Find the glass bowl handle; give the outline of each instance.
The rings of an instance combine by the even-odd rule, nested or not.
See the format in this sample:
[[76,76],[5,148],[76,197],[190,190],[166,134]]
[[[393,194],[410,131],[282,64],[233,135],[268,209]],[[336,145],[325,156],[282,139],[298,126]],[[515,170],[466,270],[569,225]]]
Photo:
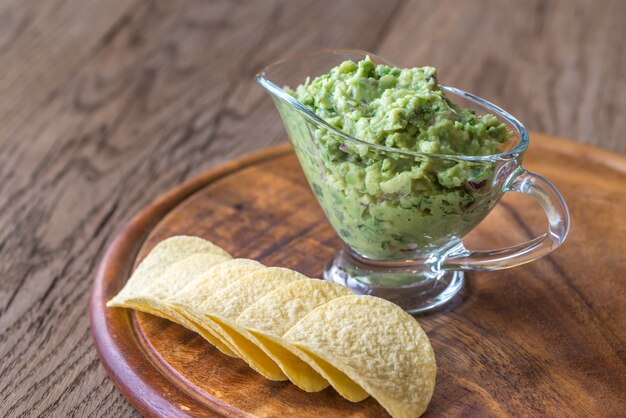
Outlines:
[[558,189],[548,180],[540,175],[519,167],[503,190],[525,193],[533,197],[543,208],[547,216],[549,224],[548,231],[542,235],[524,243],[509,247],[493,250],[471,250],[463,248],[462,251],[449,254],[447,258],[442,261],[441,268],[453,270],[467,270],[474,271],[503,269],[518,266],[538,259],[550,253],[562,244],[569,231],[570,218],[567,204]]

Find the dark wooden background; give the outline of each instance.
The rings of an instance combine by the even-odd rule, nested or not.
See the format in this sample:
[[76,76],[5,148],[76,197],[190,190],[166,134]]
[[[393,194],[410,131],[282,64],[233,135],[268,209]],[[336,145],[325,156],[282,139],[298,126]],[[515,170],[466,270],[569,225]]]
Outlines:
[[251,81],[257,69],[289,52],[313,48],[345,46],[374,51],[404,66],[434,65],[440,68],[440,80],[486,97],[517,115],[530,129],[574,138],[626,153],[626,1],[584,1],[390,1],[269,1],[3,0],[0,11],[0,416],[126,416],[136,414],[107,378],[91,344],[87,314],[90,285],[104,248],[133,214],[164,191],[192,175],[231,158],[286,139],[270,99]]

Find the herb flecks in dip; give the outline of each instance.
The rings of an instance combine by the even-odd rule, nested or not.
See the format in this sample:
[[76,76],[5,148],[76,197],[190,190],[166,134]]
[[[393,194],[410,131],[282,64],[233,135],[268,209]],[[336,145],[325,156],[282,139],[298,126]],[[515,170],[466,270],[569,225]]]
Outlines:
[[[376,258],[402,258],[411,252],[425,254],[455,236],[462,237],[488,210],[477,203],[482,188],[493,176],[494,163],[459,160],[453,156],[484,156],[498,153],[500,145],[508,140],[511,132],[493,114],[478,115],[451,102],[437,82],[436,71],[433,67],[401,69],[375,63],[368,58],[358,62],[345,61],[327,73],[309,80],[289,93],[334,128],[361,141],[405,151],[452,156],[449,158],[432,158],[428,156],[408,156],[399,152],[381,150],[346,138],[319,124],[312,134],[316,142],[315,153],[303,152],[304,146],[297,137],[293,139],[309,180],[332,224],[346,242],[363,255]],[[303,132],[301,127],[292,126],[296,132]]]
[[497,152],[497,145],[507,139],[509,135],[505,126],[493,115],[476,116],[470,109],[462,109],[448,100],[437,82],[435,68],[427,67],[404,69],[375,64],[369,58],[358,62],[346,61],[324,74],[297,87],[294,96],[332,126],[347,134],[370,143],[419,152],[453,155],[489,155]]

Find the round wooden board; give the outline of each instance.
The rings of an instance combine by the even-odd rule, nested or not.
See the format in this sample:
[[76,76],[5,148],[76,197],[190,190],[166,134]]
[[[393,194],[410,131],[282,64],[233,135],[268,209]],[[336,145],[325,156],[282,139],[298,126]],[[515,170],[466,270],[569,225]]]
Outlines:
[[[433,343],[438,363],[437,386],[426,416],[618,416],[626,410],[626,243],[626,158],[571,141],[534,133],[524,166],[547,176],[560,188],[570,206],[572,229],[564,246],[548,257],[528,265],[504,271],[468,274],[468,284],[460,296],[440,311],[417,317]],[[122,309],[105,309],[105,302],[120,290],[133,268],[156,243],[174,234],[199,235],[225,248],[236,257],[254,258],[265,264],[289,267],[313,277],[320,277],[323,266],[340,244],[311,194],[290,146],[285,144],[262,151],[213,169],[169,192],[139,213],[110,246],[102,261],[94,284],[90,309],[93,338],[99,354],[112,380],[144,416],[201,416],[378,417],[387,415],[373,399],[354,404],[344,400],[330,389],[312,395],[286,382],[269,382],[248,368],[243,361],[224,356],[194,333],[168,321]],[[510,193],[467,240],[470,246],[488,248],[525,240],[546,228],[543,212],[527,197]]]

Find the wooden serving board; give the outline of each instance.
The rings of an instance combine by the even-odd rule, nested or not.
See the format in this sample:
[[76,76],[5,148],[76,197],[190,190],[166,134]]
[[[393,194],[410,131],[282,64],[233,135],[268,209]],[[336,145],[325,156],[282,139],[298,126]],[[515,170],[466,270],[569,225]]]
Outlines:
[[[453,302],[437,312],[417,317],[433,343],[438,365],[437,386],[426,416],[622,416],[626,411],[626,158],[585,145],[534,133],[524,166],[547,176],[561,189],[570,207],[572,219],[571,233],[564,245],[552,255],[534,263],[509,270],[469,274],[467,287]],[[94,283],[91,304],[92,333],[98,353],[112,380],[144,416],[190,416],[379,417],[387,415],[373,399],[354,404],[342,399],[331,389],[309,395],[287,382],[269,382],[248,368],[243,361],[226,357],[194,333],[168,321],[122,309],[106,309],[104,303],[120,290],[138,261],[158,242],[174,234],[198,235],[211,240],[236,256],[256,259],[265,264],[292,268],[312,277],[320,277],[323,266],[340,244],[312,195],[290,146],[286,144],[262,151],[213,169],[174,189],[143,210],[128,224],[106,252]],[[470,246],[488,248],[526,240],[546,227],[543,213],[533,201],[525,196],[509,194],[467,240]]]

